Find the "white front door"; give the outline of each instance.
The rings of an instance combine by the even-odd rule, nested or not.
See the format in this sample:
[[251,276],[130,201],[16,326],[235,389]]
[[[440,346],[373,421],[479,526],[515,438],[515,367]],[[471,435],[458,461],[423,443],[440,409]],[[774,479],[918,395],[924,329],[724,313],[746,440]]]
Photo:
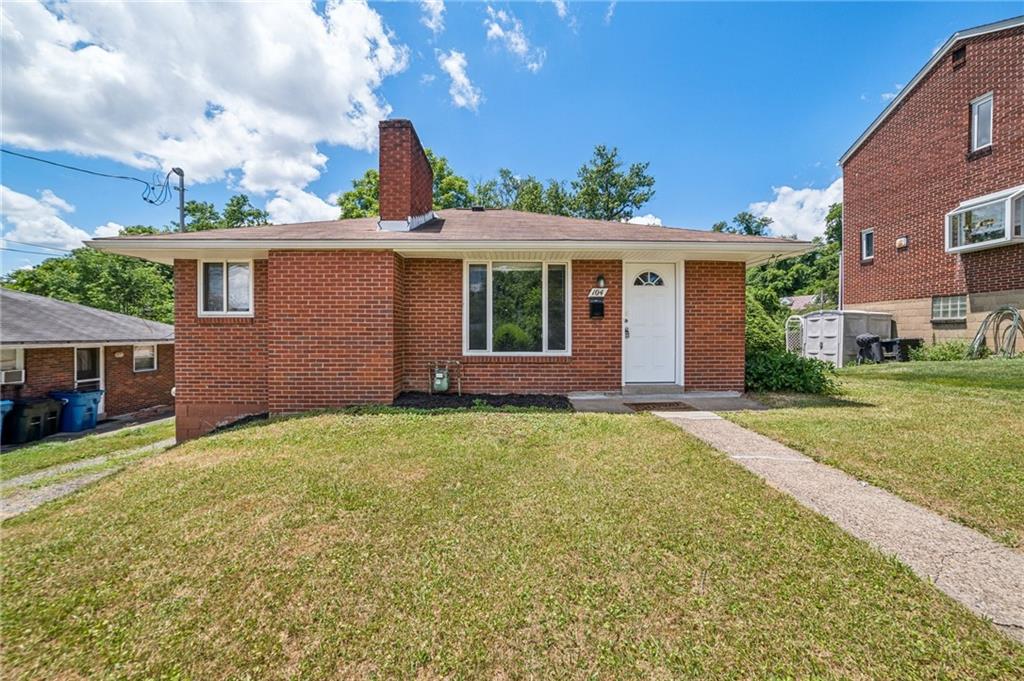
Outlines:
[[676,378],[676,306],[675,266],[671,264],[624,264],[624,339],[624,379],[626,383],[673,383]]

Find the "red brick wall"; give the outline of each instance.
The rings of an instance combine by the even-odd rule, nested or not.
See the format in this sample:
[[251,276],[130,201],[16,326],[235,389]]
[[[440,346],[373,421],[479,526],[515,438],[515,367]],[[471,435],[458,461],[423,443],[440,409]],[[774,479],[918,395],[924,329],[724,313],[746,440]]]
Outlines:
[[[104,390],[105,415],[118,416],[161,405],[171,405],[174,401],[170,393],[174,383],[174,345],[158,345],[158,371],[135,373],[133,369],[132,345],[122,346],[108,346],[104,348]],[[24,349],[26,383],[21,386],[2,386],[3,399],[20,399],[46,396],[52,390],[75,390],[74,365],[74,349],[70,347],[56,348]],[[121,359],[115,356],[118,351],[125,355]]]
[[74,351],[72,347],[58,348],[24,349],[25,384],[19,385],[2,385],[2,399],[14,399],[42,397],[54,390],[73,390],[75,382],[74,375]]
[[743,390],[745,362],[745,266],[743,262],[687,261],[685,265],[684,288],[684,385],[687,390]]
[[433,177],[431,169],[414,128],[408,120],[388,120],[379,122],[380,145],[379,152],[379,211],[382,220],[404,220],[409,217],[422,215],[432,210],[433,196]]
[[208,432],[218,425],[248,414],[264,413],[268,410],[267,393],[267,335],[268,319],[267,260],[256,261],[254,269],[254,316],[243,318],[197,317],[197,263],[193,260],[176,260],[174,265],[175,287],[175,318],[176,428],[178,440],[184,440]]
[[271,412],[278,413],[371,402],[391,403],[394,395],[395,369],[394,313],[395,255],[387,251],[272,251],[269,260],[269,302],[267,403]]
[[[463,391],[473,393],[563,393],[582,390],[611,391],[621,388],[621,322],[622,266],[620,261],[572,261],[572,357],[462,357],[462,289],[463,263],[459,260],[429,259],[405,259],[407,337],[404,356],[405,374],[403,384],[405,390],[427,390],[433,360],[457,359],[463,363]],[[605,318],[590,319],[586,295],[598,274],[604,274],[610,291],[605,302]]]
[[[854,306],[858,303],[1024,288],[1024,245],[1006,246],[959,255],[944,253],[944,216],[962,201],[1024,183],[1024,49],[1024,29],[1019,28],[968,40],[966,64],[954,70],[948,54],[918,85],[844,166],[844,305]],[[994,91],[994,125],[992,153],[971,159],[969,155],[970,101],[990,91]],[[875,229],[875,261],[860,263],[860,231],[869,228]],[[909,236],[909,249],[897,250],[894,243],[898,236]]]
[[[104,398],[106,416],[114,416],[131,413],[153,407],[174,404],[174,399],[171,395],[171,390],[174,386],[174,345],[157,345],[157,370],[148,372],[134,372],[133,346],[108,346],[104,348],[105,393]],[[122,357],[115,357],[120,352]]]

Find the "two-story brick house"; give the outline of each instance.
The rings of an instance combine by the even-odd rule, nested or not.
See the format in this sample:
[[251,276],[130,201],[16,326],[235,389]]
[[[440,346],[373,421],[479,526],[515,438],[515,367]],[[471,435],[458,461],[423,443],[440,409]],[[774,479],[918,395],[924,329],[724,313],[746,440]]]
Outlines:
[[892,312],[900,336],[925,338],[928,343],[956,337],[971,338],[986,315],[999,305],[1010,304],[1024,308],[1024,37],[1024,16],[957,32],[936,53],[841,158],[844,177],[844,224],[841,298],[844,308]]
[[740,391],[744,388],[744,289],[747,266],[808,251],[810,243],[789,240],[478,208],[433,211],[432,171],[411,122],[391,119],[380,123],[380,217],[196,232],[108,238],[88,242],[94,248],[175,265],[175,351],[177,435],[181,441],[251,413],[285,413],[363,403],[389,403],[402,391],[427,389],[434,361],[460,361],[462,389],[470,393],[561,393],[634,389]]

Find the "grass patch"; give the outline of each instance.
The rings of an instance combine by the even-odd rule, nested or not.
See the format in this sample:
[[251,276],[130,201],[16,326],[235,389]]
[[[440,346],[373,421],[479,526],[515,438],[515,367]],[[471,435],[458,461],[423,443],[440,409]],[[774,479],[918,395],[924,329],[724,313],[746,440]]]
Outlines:
[[141,462],[112,479],[5,523],[0,615],[7,678],[116,676],[125,678],[522,677],[895,677],[1014,678],[1024,669],[1024,651],[891,559],[884,558],[667,423],[648,415],[460,413],[326,414],[255,424],[194,441]]
[[57,465],[104,455],[109,455],[140,447],[173,437],[175,433],[174,423],[172,421],[118,431],[110,434],[92,435],[70,441],[41,443],[36,445],[21,448],[0,455],[0,480],[5,480]]
[[766,394],[758,398],[777,409],[761,412],[734,412],[723,416],[802,451],[820,461],[828,463],[983,532],[1009,546],[1024,550],[1024,379],[1024,361],[992,359],[975,361],[894,363],[847,368],[840,373],[845,393],[839,398]]

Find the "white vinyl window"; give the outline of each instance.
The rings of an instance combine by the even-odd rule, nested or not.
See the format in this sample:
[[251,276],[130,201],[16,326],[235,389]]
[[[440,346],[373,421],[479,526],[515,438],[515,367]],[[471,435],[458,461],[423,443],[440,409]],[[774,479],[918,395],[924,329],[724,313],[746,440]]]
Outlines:
[[860,249],[861,260],[872,260],[874,256],[874,229],[868,229],[861,232],[861,242]]
[[200,316],[251,316],[253,305],[252,261],[203,261],[200,265],[198,291]]
[[965,201],[956,209],[946,215],[945,226],[946,252],[954,252],[976,250],[1024,240],[1024,230],[1021,225],[1024,215],[1024,184],[1014,188]]
[[932,311],[931,315],[933,321],[961,321],[967,318],[967,303],[965,295],[956,295],[952,296],[936,296],[932,298]]
[[25,380],[24,361],[24,350],[20,348],[2,348],[0,351],[0,383],[8,385],[17,384],[23,384]]
[[466,354],[492,354],[515,355],[544,354],[566,355],[570,353],[570,265],[564,262],[493,261],[489,262],[466,262],[464,276],[464,321],[463,346]]
[[147,345],[137,345],[133,346],[133,366],[134,372],[144,372],[155,371],[157,368],[157,347],[154,343]]
[[993,119],[994,97],[991,92],[971,101],[971,150],[976,151],[992,145],[993,136]]

